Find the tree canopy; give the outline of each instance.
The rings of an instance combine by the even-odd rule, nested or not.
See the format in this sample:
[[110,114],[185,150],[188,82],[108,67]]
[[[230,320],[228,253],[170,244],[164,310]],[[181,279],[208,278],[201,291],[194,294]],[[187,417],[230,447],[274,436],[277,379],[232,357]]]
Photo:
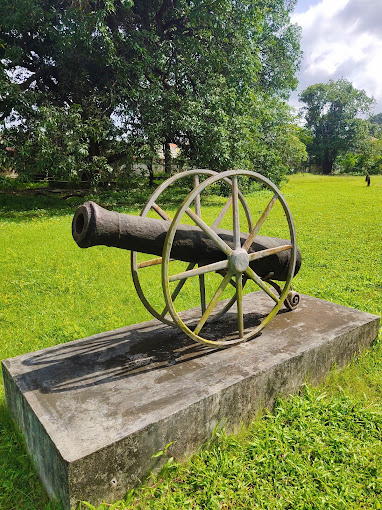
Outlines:
[[371,116],[363,122],[365,136],[355,149],[339,156],[336,162],[336,166],[340,172],[344,173],[369,174],[382,174],[382,112]]
[[370,124],[370,129],[369,127],[370,134],[374,137],[378,138],[382,137],[382,113],[378,113],[378,114],[373,115],[368,119]]
[[337,157],[357,148],[368,141],[369,136],[365,123],[359,116],[368,114],[374,100],[366,95],[365,91],[354,88],[350,82],[344,79],[330,81],[326,84],[320,83],[310,86],[300,94],[300,100],[307,105],[303,109],[307,128],[311,131],[313,138],[307,146],[308,153],[311,161],[321,166],[324,174],[330,174]]
[[[3,0],[0,5],[0,117],[4,144],[14,147],[12,163],[20,173],[50,170],[63,175],[93,178],[109,171],[114,162],[139,155],[150,160],[158,146],[172,142],[178,144],[193,164],[222,170],[238,164],[279,175],[286,171],[285,153],[301,154],[302,148],[290,128],[291,118],[283,101],[297,84],[295,73],[300,61],[299,28],[289,22],[295,0],[202,0],[196,3],[185,0],[100,0]],[[3,160],[8,156],[3,149]]]

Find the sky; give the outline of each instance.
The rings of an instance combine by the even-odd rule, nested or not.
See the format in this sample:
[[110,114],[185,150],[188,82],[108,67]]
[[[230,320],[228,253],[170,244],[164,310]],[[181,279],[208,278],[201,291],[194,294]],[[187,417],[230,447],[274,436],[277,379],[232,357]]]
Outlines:
[[374,108],[374,114],[382,112],[382,0],[298,0],[291,21],[301,26],[302,30],[301,48],[303,52],[303,57],[299,74],[299,85],[297,91],[292,94],[290,103],[297,108],[303,106],[298,101],[298,94],[308,86],[317,83],[326,83],[331,79],[335,80],[344,78],[351,82],[355,88],[365,90],[368,96],[373,96],[377,102]]

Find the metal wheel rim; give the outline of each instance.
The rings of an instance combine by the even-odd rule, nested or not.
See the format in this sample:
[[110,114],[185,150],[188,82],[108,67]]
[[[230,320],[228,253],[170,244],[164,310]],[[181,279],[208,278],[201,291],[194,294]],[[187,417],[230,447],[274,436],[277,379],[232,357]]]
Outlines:
[[[217,347],[226,347],[238,344],[246,341],[258,335],[261,331],[272,319],[282,307],[290,289],[294,273],[296,263],[297,249],[295,229],[291,213],[286,201],[280,191],[270,180],[258,173],[245,170],[231,170],[211,176],[204,181],[188,195],[177,212],[172,222],[169,230],[167,234],[162,257],[162,281],[163,291],[167,307],[174,321],[182,331],[195,341],[207,345]],[[171,296],[169,284],[170,283],[168,271],[169,256],[177,227],[186,210],[193,201],[196,195],[201,193],[205,188],[219,180],[241,175],[248,176],[266,185],[276,195],[282,206],[287,220],[292,247],[290,260],[287,277],[282,291],[275,306],[259,325],[241,338],[224,341],[215,341],[206,339],[193,332],[181,319],[174,306]]]

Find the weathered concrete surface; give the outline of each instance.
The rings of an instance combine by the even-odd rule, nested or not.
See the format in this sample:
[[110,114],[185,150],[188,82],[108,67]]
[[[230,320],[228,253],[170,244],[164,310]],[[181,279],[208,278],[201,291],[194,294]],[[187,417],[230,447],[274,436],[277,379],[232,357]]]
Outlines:
[[[154,321],[128,327],[5,360],[3,366],[7,402],[19,426],[25,434],[28,448],[34,458],[44,484],[51,495],[60,499],[67,509],[81,499],[98,504],[104,499],[110,501],[123,497],[127,489],[140,483],[150,471],[159,467],[162,458],[153,459],[152,455],[174,440],[171,450],[176,456],[187,457],[209,438],[216,424],[223,423],[229,429],[251,420],[260,406],[271,407],[279,394],[287,395],[298,390],[308,376],[311,383],[318,382],[335,364],[340,368],[357,353],[371,344],[378,334],[379,317],[303,295],[301,305],[293,312],[279,313],[259,337],[241,345],[224,350],[214,350],[195,344],[178,331]],[[245,295],[244,306],[247,328],[257,322],[260,315],[269,304],[269,298],[262,293]],[[222,337],[229,334],[234,315],[228,313],[227,317],[210,330]]]

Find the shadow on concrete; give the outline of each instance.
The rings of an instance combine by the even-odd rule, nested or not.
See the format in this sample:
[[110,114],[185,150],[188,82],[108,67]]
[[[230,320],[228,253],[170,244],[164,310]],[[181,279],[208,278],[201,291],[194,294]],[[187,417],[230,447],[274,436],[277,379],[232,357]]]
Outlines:
[[[16,376],[16,382],[22,390],[29,391],[38,390],[43,393],[56,393],[94,386],[170,367],[201,358],[219,349],[195,343],[179,330],[162,324],[156,321],[144,324],[132,326],[61,345],[40,352],[28,354],[21,363],[25,366],[24,373]],[[236,315],[231,312],[218,322],[204,325],[203,334],[206,338],[229,340],[235,336],[237,329]],[[245,323],[248,332],[260,323],[264,316],[256,313],[246,314]],[[193,364],[187,363],[191,371]]]

